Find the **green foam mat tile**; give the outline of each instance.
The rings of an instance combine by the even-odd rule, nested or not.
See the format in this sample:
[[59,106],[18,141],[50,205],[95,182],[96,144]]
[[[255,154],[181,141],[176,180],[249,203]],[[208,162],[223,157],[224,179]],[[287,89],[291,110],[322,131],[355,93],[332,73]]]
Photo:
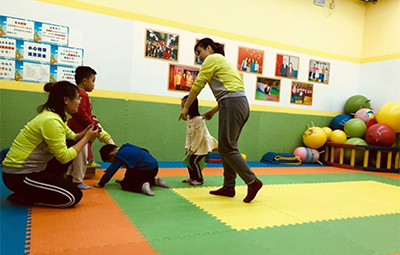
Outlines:
[[[153,241],[152,243],[160,254],[187,255],[223,255],[227,254],[231,255],[260,254],[266,254],[271,255],[275,254],[272,251],[247,237],[242,232],[232,231],[230,232],[209,232],[201,235],[177,238],[169,240],[157,241]],[[196,226],[198,224],[194,223],[192,224]]]
[[308,224],[295,225],[261,229],[251,230],[245,232],[248,239],[254,240],[272,251],[273,254],[285,254],[308,255],[316,254],[331,255],[339,255],[349,254],[353,255],[357,254],[370,255],[376,255],[377,253],[360,245],[330,233],[322,229],[317,227],[318,223],[310,223]]

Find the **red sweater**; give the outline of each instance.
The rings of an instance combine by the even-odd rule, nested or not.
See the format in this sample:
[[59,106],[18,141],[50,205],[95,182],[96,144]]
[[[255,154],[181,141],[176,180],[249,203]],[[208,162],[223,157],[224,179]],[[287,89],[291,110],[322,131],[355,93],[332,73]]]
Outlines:
[[96,121],[93,121],[94,115],[92,115],[92,105],[88,95],[84,90],[80,90],[79,93],[80,98],[81,96],[81,101],[79,105],[78,113],[74,114],[72,114],[72,118],[68,120],[68,125],[75,133],[79,133],[83,131],[87,126],[91,124],[96,124],[100,122]]

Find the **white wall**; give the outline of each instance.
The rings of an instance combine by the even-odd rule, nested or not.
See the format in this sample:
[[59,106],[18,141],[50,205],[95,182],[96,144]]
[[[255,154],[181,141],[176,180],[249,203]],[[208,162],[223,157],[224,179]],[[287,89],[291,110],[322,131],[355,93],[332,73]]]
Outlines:
[[[118,18],[80,10],[28,0],[2,0],[1,15],[11,16],[68,26],[70,30],[70,47],[82,47],[85,51],[84,58],[84,65],[92,66],[98,73],[96,84],[96,90],[107,90],[176,97],[178,101],[185,94],[167,90],[168,78],[168,61],[155,60],[144,57],[145,32],[146,28],[180,34],[179,64],[193,65],[193,48],[196,38],[201,38],[207,35],[164,26]],[[290,88],[292,80],[282,78],[280,103],[255,100],[256,75],[244,73],[244,79],[247,95],[251,104],[279,107],[298,108],[306,110],[314,110],[338,112],[343,110],[344,103],[350,96],[358,93],[362,90],[359,86],[360,80],[367,76],[360,73],[371,73],[368,65],[372,65],[377,78],[388,69],[387,64],[381,67],[381,63],[364,64],[360,72],[360,64],[278,49],[265,46],[241,42],[236,40],[212,36],[213,40],[225,43],[227,58],[235,65],[237,61],[239,46],[259,49],[265,51],[263,76],[274,77],[276,53],[296,56],[300,57],[299,76],[298,81],[307,82],[309,60],[314,59],[329,62],[331,65],[329,85],[314,83],[313,106],[306,106],[290,104]],[[211,91],[207,88],[200,94],[199,99],[214,100]],[[386,97],[394,94],[379,90],[374,92],[374,97]]]
[[358,91],[362,94],[371,99],[371,106],[375,113],[385,104],[391,102],[400,102],[400,59],[396,59],[392,60],[382,61],[362,64],[360,70],[360,83]]

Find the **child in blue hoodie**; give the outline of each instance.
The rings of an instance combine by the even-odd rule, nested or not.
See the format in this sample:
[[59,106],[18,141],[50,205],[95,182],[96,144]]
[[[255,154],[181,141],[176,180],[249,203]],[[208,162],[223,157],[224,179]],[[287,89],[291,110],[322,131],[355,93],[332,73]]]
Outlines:
[[106,170],[99,183],[95,183],[93,187],[101,188],[105,186],[118,170],[122,166],[126,168],[124,179],[119,182],[123,190],[141,193],[142,192],[150,196],[154,196],[155,194],[150,187],[153,186],[159,186],[169,188],[169,185],[162,179],[156,176],[158,172],[158,162],[147,150],[131,144],[129,143],[125,143],[120,147],[110,144],[104,145],[100,150],[101,157],[104,162],[109,162],[113,163]]

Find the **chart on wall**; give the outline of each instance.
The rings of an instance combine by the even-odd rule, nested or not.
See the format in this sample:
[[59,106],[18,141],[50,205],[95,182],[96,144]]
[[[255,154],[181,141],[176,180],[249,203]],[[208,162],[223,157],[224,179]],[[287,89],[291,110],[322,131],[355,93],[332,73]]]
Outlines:
[[75,68],[83,64],[84,49],[69,47],[69,27],[18,18],[5,16],[0,16],[0,79],[9,80],[44,83],[49,81],[68,80],[73,81],[74,77]]

